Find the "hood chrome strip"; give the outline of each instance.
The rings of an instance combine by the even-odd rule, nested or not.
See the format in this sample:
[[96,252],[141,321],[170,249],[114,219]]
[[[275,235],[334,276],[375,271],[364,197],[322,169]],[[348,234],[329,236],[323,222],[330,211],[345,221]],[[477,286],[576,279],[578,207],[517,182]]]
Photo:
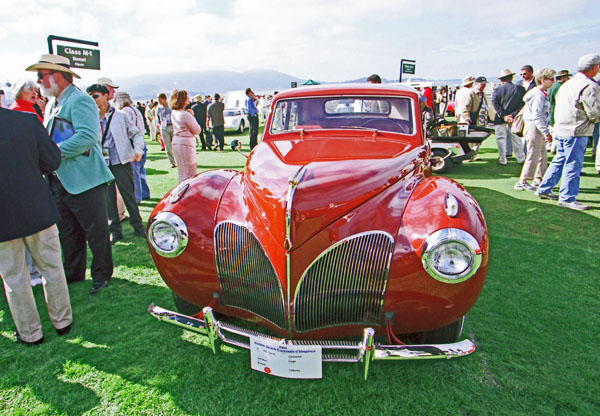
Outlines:
[[284,244],[284,247],[286,251],[286,269],[287,303],[288,328],[290,339],[292,336],[291,313],[291,297],[290,290],[291,280],[290,276],[291,270],[291,265],[290,252],[292,248],[291,231],[292,203],[295,191],[304,174],[306,171],[306,166],[302,166],[293,174],[292,174],[288,180],[289,185],[286,200],[285,229],[286,236]]

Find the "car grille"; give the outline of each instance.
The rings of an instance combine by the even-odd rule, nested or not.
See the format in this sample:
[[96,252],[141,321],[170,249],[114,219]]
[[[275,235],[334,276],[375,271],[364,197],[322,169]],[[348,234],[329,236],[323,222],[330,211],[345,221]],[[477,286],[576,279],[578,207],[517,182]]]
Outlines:
[[222,300],[225,305],[242,309],[253,313],[269,321],[282,329],[286,329],[286,318],[282,288],[273,268],[262,247],[254,235],[246,228],[232,222],[222,222],[215,228],[215,241],[216,263]]
[[383,232],[367,232],[350,237],[325,250],[308,268],[303,275],[296,290],[295,299],[294,327],[297,332],[308,331],[340,325],[358,324],[363,325],[379,325],[394,242],[392,236]]

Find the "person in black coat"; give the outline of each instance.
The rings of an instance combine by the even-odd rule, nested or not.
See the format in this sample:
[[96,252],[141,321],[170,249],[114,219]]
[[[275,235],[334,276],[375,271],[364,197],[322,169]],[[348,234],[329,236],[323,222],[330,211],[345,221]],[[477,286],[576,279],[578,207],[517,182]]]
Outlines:
[[38,344],[43,342],[42,328],[31,286],[24,248],[29,250],[36,266],[43,276],[43,284],[49,317],[60,336],[69,332],[73,321],[68,289],[62,263],[60,245],[56,223],[59,219],[59,213],[48,185],[42,175],[51,173],[58,168],[61,160],[61,152],[34,114],[0,109],[0,194],[0,216],[2,223],[0,230],[0,270],[10,310],[17,330],[16,341],[27,344]]
[[[519,112],[524,105],[523,98],[525,91],[523,87],[512,84],[514,73],[508,69],[504,69],[499,76],[501,83],[494,91],[492,97],[492,101],[496,114],[494,120],[499,157],[498,165],[507,165],[507,156],[514,152],[516,158],[518,163],[522,164],[525,159],[524,146],[521,138],[512,133],[510,127],[514,118]],[[510,147],[507,143],[512,143],[512,150]]]
[[202,101],[203,97],[199,95],[194,98],[196,102],[190,105],[190,107],[194,114],[194,116],[201,128],[199,136],[201,143],[201,150],[210,150],[212,145],[212,139],[209,133],[205,134],[207,118],[207,103]]

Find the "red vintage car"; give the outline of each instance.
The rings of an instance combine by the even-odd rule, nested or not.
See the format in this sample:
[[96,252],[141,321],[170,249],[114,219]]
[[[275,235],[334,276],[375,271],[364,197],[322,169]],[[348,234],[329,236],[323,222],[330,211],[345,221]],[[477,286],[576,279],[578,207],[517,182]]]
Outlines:
[[[469,354],[475,348],[469,340],[458,341],[465,315],[476,302],[485,280],[490,246],[483,213],[474,198],[459,184],[447,178],[430,176],[431,152],[423,134],[417,91],[409,87],[347,84],[297,88],[278,94],[273,101],[260,144],[250,154],[243,172],[222,169],[204,172],[178,185],[157,204],[149,220],[148,239],[155,265],[174,295],[179,314],[150,304],[149,312],[158,318],[208,335],[211,341],[220,340],[252,350],[253,368],[267,373],[298,372],[307,378],[313,373],[277,365],[260,355],[276,350],[277,359],[294,349],[306,360],[302,367],[317,366],[314,361],[365,361],[365,376],[371,359],[447,358]],[[263,326],[263,333],[242,328],[221,317],[234,317]]]

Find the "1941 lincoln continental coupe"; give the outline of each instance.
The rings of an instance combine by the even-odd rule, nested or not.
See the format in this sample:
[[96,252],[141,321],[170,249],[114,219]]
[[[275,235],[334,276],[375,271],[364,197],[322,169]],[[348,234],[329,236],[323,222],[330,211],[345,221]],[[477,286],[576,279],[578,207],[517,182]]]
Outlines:
[[[204,172],[178,185],[156,205],[148,224],[148,240],[156,267],[173,293],[179,314],[150,304],[149,313],[160,319],[207,335],[213,348],[217,339],[251,350],[251,368],[282,377],[321,378],[322,361],[365,362],[365,378],[372,359],[449,358],[466,355],[475,350],[471,340],[459,340],[465,315],[475,303],[484,283],[488,264],[489,242],[485,221],[479,205],[465,189],[450,179],[430,176],[432,157],[422,129],[418,92],[410,87],[351,84],[296,88],[275,96],[260,143],[249,155],[243,172],[223,169]],[[253,331],[246,325],[232,322],[231,317],[255,323]]]

